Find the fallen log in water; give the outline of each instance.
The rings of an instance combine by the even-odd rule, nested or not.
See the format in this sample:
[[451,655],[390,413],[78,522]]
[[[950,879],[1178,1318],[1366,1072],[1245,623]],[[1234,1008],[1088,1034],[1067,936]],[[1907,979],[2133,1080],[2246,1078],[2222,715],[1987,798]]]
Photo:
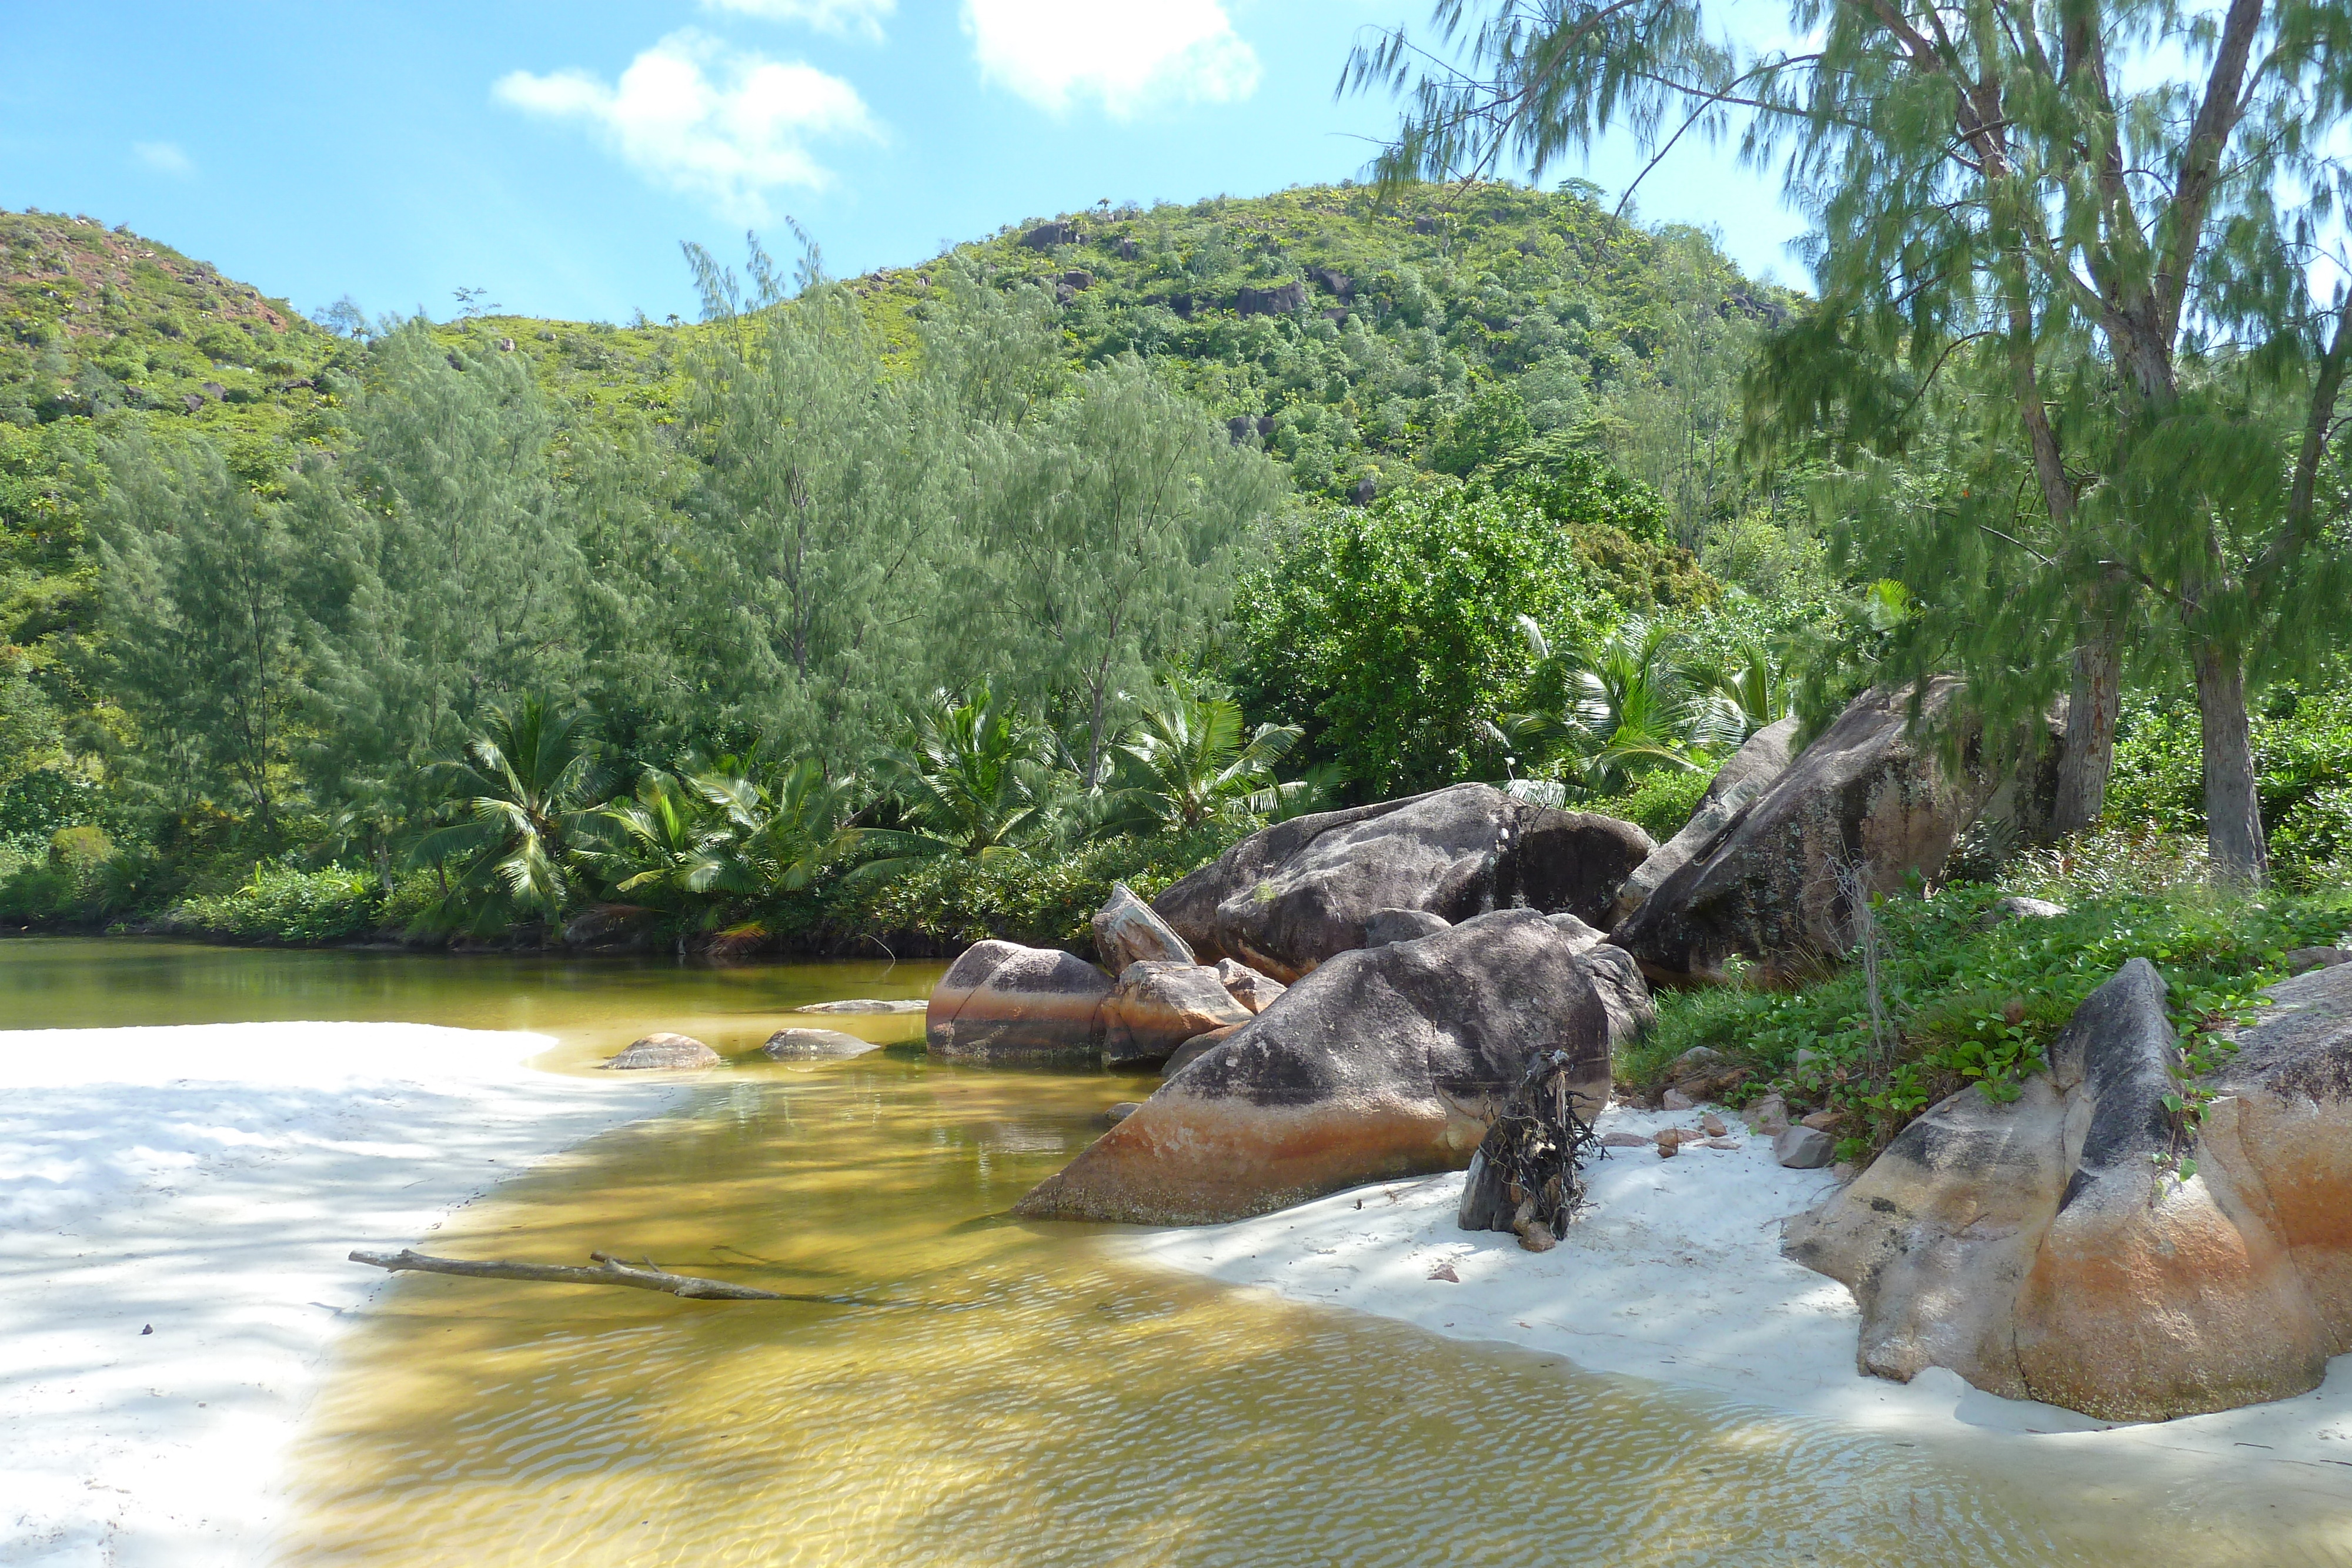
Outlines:
[[597,1266],[585,1267],[499,1261],[478,1261],[436,1258],[404,1249],[395,1253],[352,1250],[349,1260],[392,1271],[418,1271],[467,1277],[572,1284],[620,1286],[655,1291],[697,1300],[791,1301],[841,1305],[877,1305],[855,1297],[774,1292],[727,1282],[663,1271],[646,1260],[644,1268],[625,1264],[604,1252],[591,1254]]

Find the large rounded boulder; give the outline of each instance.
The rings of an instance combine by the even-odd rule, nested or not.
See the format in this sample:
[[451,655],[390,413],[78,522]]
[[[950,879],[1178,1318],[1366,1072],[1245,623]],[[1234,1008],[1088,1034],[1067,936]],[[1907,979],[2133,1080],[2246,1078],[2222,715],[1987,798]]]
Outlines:
[[1370,923],[1384,912],[1418,911],[1455,925],[1495,910],[1519,907],[1573,914],[1597,925],[1606,925],[1618,886],[1656,847],[1640,828],[1611,818],[1538,808],[1485,785],[1466,784],[1395,801],[1299,818],[1263,830],[1161,894],[1151,905],[1204,963],[1227,956],[1289,984],[1339,954],[1364,947]]
[[1596,1112],[1606,1100],[1611,1080],[1611,1019],[1568,935],[1531,910],[1508,910],[1475,918],[1426,938],[1331,956],[1252,1019],[1174,1073],[1140,1108],[1023,1199],[1014,1211],[1025,1217],[1153,1223],[1214,1223],[1273,1210],[1366,1180],[1462,1167],[1536,1052],[1569,1051],[1574,1086]]
[[1611,940],[1634,956],[1651,979],[1679,983],[1717,979],[1734,957],[1758,961],[1769,972],[1798,972],[1845,951],[1852,940],[1836,869],[1842,860],[1860,865],[1873,892],[1893,893],[1914,873],[1935,875],[2000,781],[1985,768],[1980,741],[1963,734],[1957,765],[1948,761],[1931,730],[1956,711],[1964,688],[1956,678],[1937,677],[1920,695],[1922,725],[1911,722],[1911,689],[1873,689],[1853,701],[1831,728],[1734,813],[1700,835],[1705,846],[1677,841],[1691,857],[1671,872],[1611,932]]
[[2329,1357],[2352,1350],[2352,970],[2318,971],[2272,988],[2274,1007],[2245,1034],[2193,1130],[2166,1103],[2178,1095],[2180,1063],[2158,971],[2136,958],[2084,1003],[2051,1051],[2051,1070],[2006,1104],[1964,1090],[1914,1122],[1855,1182],[1786,1228],[1788,1255],[1847,1284],[1864,1311],[1857,1358],[1862,1370],[1906,1382],[1927,1365],[1945,1366],[1991,1394],[2045,1401],[2112,1420],[2160,1420],[2289,1396],[2318,1385]]
[[1102,1009],[1114,983],[1103,971],[1063,950],[1034,948],[994,939],[976,943],[956,960],[934,988],[927,1012],[926,1040],[929,1053],[943,1057],[995,1061],[1095,1061],[1100,1050],[1104,1026]]

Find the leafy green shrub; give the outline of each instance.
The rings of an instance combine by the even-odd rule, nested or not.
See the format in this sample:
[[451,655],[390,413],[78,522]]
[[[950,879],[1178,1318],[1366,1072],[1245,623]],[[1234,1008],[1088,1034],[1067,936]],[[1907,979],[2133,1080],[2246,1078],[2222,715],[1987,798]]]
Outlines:
[[1622,794],[1570,802],[1570,809],[1611,816],[1637,824],[1662,844],[1686,825],[1714,776],[1714,767],[1690,770],[1656,767],[1641,775]]
[[281,864],[257,864],[248,882],[230,894],[191,897],[174,907],[166,917],[168,926],[253,940],[302,943],[345,939],[378,927],[384,901],[376,873],[335,867],[308,872]]
[[1840,1158],[1859,1159],[1874,1153],[1922,1111],[1970,1083],[1993,1099],[2013,1098],[2022,1080],[2044,1066],[2044,1051],[2082,1000],[2132,956],[2147,956],[2167,977],[2175,1022],[2190,1031],[2249,1012],[2258,988],[2282,977],[2278,964],[2287,949],[2333,941],[2352,918],[2352,888],[2302,895],[2273,891],[2243,897],[2185,884],[2160,891],[2116,890],[2096,882],[2047,888],[2079,898],[2064,916],[1988,922],[2001,886],[1950,885],[1927,896],[1887,899],[1878,908],[1885,1001],[1895,1038],[1874,1049],[1864,977],[1857,965],[1790,992],[1734,987],[1660,996],[1658,1030],[1621,1056],[1620,1075],[1645,1092],[1661,1085],[1674,1059],[1695,1045],[1716,1049],[1749,1074],[1731,1096],[1736,1103],[1769,1090],[1785,1094],[1793,1113],[1825,1108],[1842,1113]]
[[824,892],[803,906],[802,935],[851,939],[869,933],[885,942],[903,934],[945,948],[992,937],[1034,946],[1067,947],[1085,956],[1092,953],[1091,916],[1109,898],[1111,883],[1121,880],[1147,899],[1213,858],[1251,831],[1249,825],[1213,821],[1189,832],[1110,840],[1056,853],[1003,855],[982,860],[946,856],[919,863],[898,877],[877,882],[831,879]]
[[1254,716],[1300,725],[1313,759],[1338,763],[1370,800],[1434,788],[1479,773],[1474,760],[1492,752],[1478,727],[1483,719],[1517,706],[1529,660],[1515,615],[1528,615],[1571,644],[1597,631],[1595,599],[1585,591],[1570,536],[1528,503],[1475,489],[1438,486],[1386,497],[1368,509],[1324,512],[1308,520],[1244,591],[1244,706]]
[[[2275,862],[2286,881],[2309,883],[2317,869],[2352,854],[2352,680],[2319,685],[2282,684],[2264,694],[2251,718],[2258,790]],[[2131,829],[2180,834],[2203,833],[2200,728],[2192,701],[2134,698],[2125,706],[2103,820]]]

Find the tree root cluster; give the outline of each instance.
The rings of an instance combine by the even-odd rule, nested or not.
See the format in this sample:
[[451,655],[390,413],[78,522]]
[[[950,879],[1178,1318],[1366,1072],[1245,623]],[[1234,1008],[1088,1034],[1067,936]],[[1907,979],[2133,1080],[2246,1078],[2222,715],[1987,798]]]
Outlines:
[[1588,1097],[1570,1089],[1570,1060],[1564,1051],[1537,1056],[1487,1131],[1470,1166],[1456,1220],[1464,1230],[1511,1230],[1528,1250],[1543,1251],[1554,1247],[1586,1195],[1580,1173],[1585,1157],[1601,1146],[1585,1113],[1597,1116],[1601,1106],[1580,1104]]

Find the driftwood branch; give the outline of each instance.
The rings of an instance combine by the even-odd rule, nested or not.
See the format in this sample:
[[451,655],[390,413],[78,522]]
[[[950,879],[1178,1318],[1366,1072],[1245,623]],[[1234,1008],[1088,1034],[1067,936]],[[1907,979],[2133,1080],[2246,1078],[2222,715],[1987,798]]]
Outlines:
[[349,1260],[392,1271],[419,1271],[467,1277],[517,1280],[541,1282],[630,1287],[669,1293],[687,1299],[814,1301],[847,1305],[869,1304],[849,1297],[780,1293],[722,1281],[667,1272],[646,1261],[644,1267],[632,1266],[602,1252],[591,1254],[597,1266],[584,1267],[498,1261],[476,1261],[431,1257],[404,1248],[396,1253],[353,1250]]

